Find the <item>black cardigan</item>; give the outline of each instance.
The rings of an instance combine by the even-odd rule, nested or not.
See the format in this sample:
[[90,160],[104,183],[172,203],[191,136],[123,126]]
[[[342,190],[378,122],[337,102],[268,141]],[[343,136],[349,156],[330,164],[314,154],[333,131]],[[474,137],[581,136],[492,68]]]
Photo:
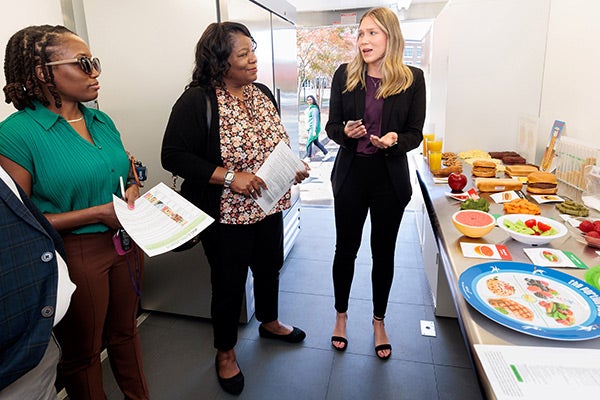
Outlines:
[[[223,166],[220,147],[219,118],[217,98],[214,90],[209,90],[199,87],[191,87],[186,89],[174,105],[171,112],[163,139],[161,153],[161,162],[164,169],[184,179],[181,189],[181,193],[184,197],[218,221],[219,217],[220,202],[223,186],[208,183],[217,166]],[[254,83],[274,104],[278,109],[274,96],[264,84]],[[206,103],[207,97],[210,101],[212,114],[209,133],[206,118]]]

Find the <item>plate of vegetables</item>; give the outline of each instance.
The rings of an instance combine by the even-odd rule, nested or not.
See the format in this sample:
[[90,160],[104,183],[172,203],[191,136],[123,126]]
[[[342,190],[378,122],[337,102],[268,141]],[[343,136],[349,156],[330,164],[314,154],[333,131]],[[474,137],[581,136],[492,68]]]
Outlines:
[[536,245],[546,244],[554,240],[565,236],[568,232],[568,228],[560,222],[546,217],[539,216],[534,216],[527,214],[508,214],[497,218],[497,225],[515,240],[525,244]]

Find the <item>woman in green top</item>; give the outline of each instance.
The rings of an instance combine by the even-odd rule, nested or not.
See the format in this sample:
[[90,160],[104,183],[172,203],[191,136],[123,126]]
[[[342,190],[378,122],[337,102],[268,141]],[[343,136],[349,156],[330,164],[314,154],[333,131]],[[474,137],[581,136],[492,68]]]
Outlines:
[[305,112],[307,117],[307,129],[308,135],[306,147],[306,157],[305,161],[310,161],[312,154],[312,146],[313,144],[319,148],[323,153],[325,157],[328,153],[327,149],[319,142],[318,138],[321,131],[321,126],[320,109],[313,95],[309,95],[306,99],[308,106]]
[[[124,255],[118,255],[113,243],[113,235],[120,226],[112,204],[112,194],[120,195],[120,178],[127,180],[130,163],[115,125],[105,113],[85,107],[80,103],[96,99],[99,89],[100,61],[92,56],[86,43],[63,26],[29,26],[14,34],[7,43],[5,59],[6,85],[3,89],[7,100],[19,110],[0,123],[0,164],[23,189],[64,239],[70,277],[77,287],[66,315],[55,330],[63,352],[60,368],[69,397],[73,399],[104,399],[100,354],[104,344],[107,348],[115,378],[127,399],[149,399],[148,391],[142,368],[140,343],[136,323],[143,262],[142,253],[136,250]],[[139,194],[138,185],[130,184],[124,194],[130,208]]]

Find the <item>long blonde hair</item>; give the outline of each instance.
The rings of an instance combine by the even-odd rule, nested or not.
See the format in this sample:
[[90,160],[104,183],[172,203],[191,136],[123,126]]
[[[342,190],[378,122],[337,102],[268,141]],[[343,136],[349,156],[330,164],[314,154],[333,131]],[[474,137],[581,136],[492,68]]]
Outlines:
[[[401,93],[410,87],[413,82],[413,74],[409,67],[403,63],[404,39],[401,32],[400,25],[397,15],[390,9],[385,7],[378,7],[367,11],[361,18],[359,24],[367,17],[371,17],[379,28],[387,35],[387,43],[381,67],[381,71],[382,75],[381,84],[376,94],[376,98],[386,98]],[[347,76],[345,92],[349,92],[359,87],[363,88],[366,87],[366,78],[367,66],[359,50],[357,53],[353,60],[347,65]]]

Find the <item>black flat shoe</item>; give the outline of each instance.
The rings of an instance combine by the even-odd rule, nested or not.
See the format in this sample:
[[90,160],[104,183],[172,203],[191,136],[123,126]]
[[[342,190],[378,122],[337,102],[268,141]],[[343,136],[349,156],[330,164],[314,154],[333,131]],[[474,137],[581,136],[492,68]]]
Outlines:
[[[219,374],[218,360],[215,356],[215,367],[219,384],[224,391],[230,394],[235,395],[239,395],[243,391],[244,385],[244,377],[240,368],[240,372],[234,376],[229,378],[222,378]],[[239,363],[238,366],[239,369]]]
[[289,343],[298,343],[304,340],[306,336],[305,332],[300,329],[294,326],[292,332],[286,335],[281,335],[275,334],[269,331],[260,324],[259,327],[259,333],[260,337],[264,338],[280,340]]
[[[391,344],[383,344],[375,346],[375,353],[379,359],[384,360],[386,360],[390,358],[392,353],[392,348]],[[388,350],[390,351],[388,355],[386,356],[380,356],[379,351],[383,351],[384,350]]]
[[[339,336],[333,336],[331,337],[332,347],[336,350],[342,352],[346,350],[348,346],[348,341],[346,338]],[[335,341],[343,343],[343,345],[342,347],[338,347],[333,344],[334,340]]]

